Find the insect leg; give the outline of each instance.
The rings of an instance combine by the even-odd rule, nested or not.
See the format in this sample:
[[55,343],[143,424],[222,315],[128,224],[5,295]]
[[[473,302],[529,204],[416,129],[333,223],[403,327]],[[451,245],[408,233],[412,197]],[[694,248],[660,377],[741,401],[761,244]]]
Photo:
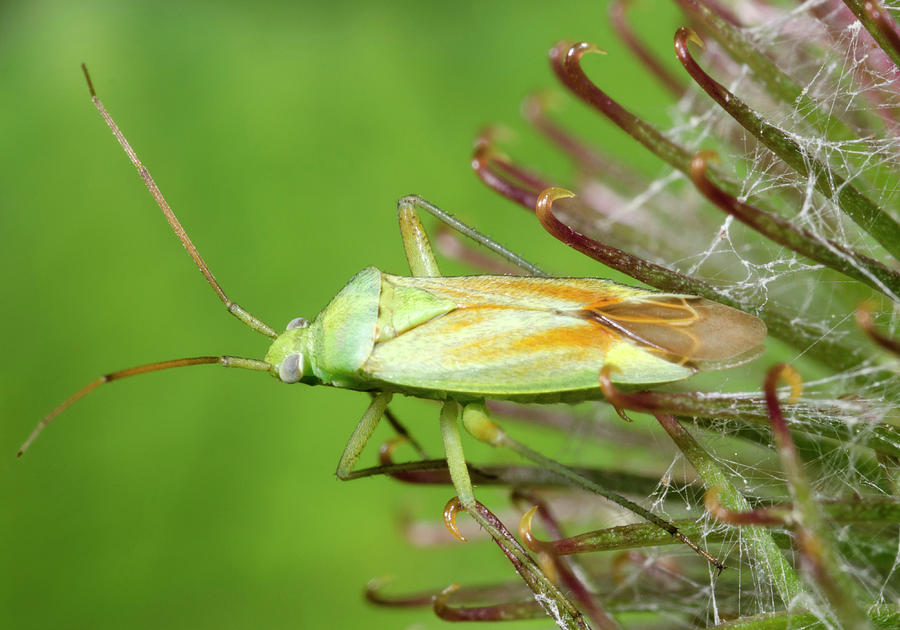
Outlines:
[[[402,198],[398,203],[398,213],[403,234],[404,245],[414,276],[423,277],[436,277],[440,275],[435,262],[428,239],[416,216],[416,209],[425,210],[453,229],[493,252],[532,276],[549,277],[549,274],[475,229],[417,195],[411,195]],[[418,226],[416,232],[407,237],[403,224],[408,221]],[[433,266],[427,269],[423,268],[423,272],[418,274],[413,262],[414,257],[417,261],[424,261],[424,265],[432,264]]]
[[[550,616],[562,627],[589,628],[582,614],[543,572],[530,555],[494,515],[476,500],[459,432],[460,405],[454,401],[446,401],[442,408],[440,418],[441,429],[448,469],[457,496],[448,503],[445,512],[445,524],[458,539],[465,540],[456,529],[455,516],[457,511],[462,508],[493,538]],[[416,207],[425,209],[458,230],[457,224],[466,227],[439,209],[418,197],[412,196],[402,198],[398,205],[398,215],[404,247],[412,275],[418,277],[440,277],[440,273],[428,237],[416,213]],[[354,440],[365,442],[374,426],[364,438],[357,438],[366,420],[364,416],[340,462],[354,458],[349,462],[350,468],[360,449],[352,451]],[[351,474],[349,468],[344,468],[344,474]],[[343,470],[339,467],[339,477]]]
[[456,530],[455,513],[462,508],[483,528],[487,531],[509,559],[519,574],[535,594],[537,599],[549,614],[558,620],[565,620],[570,623],[564,627],[588,628],[581,613],[558,588],[547,577],[528,553],[500,522],[476,500],[460,438],[459,425],[460,405],[453,401],[447,401],[442,408],[440,418],[441,429],[448,466],[457,497],[448,504],[445,510],[445,522],[457,538],[464,540]]
[[404,197],[398,204],[398,218],[404,248],[412,276],[417,277],[439,277],[441,274],[434,256],[429,239],[416,213],[415,206],[408,197]]
[[463,508],[469,510],[475,506],[474,492],[460,438],[458,423],[460,409],[459,404],[453,401],[447,401],[442,408],[440,418],[441,431],[449,470],[452,482],[457,493],[457,497]]
[[720,572],[724,567],[720,562],[679,531],[673,524],[669,522],[623,496],[606,489],[556,461],[544,456],[511,438],[490,418],[486,407],[480,403],[467,404],[463,411],[463,423],[467,430],[478,439],[494,446],[503,446],[547,469],[554,474],[588,491],[604,497],[659,527],[687,545],[699,555],[715,566]]
[[380,392],[373,399],[350,438],[345,448],[338,465],[336,473],[337,477],[342,480],[350,480],[362,475],[357,474],[353,469],[363,449],[373,433],[379,421],[383,415],[392,396],[390,393]]

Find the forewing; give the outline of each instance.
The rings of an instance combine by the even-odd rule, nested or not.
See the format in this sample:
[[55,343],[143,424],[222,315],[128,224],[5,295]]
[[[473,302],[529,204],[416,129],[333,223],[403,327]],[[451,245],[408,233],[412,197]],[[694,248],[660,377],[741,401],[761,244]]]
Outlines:
[[387,281],[396,286],[413,288],[426,291],[437,297],[451,301],[459,308],[486,306],[505,306],[518,308],[574,311],[602,302],[626,299],[647,294],[647,291],[618,284],[609,280],[594,278],[552,278],[496,276],[471,276],[426,278],[393,276],[385,274]]
[[467,392],[484,397],[591,389],[597,389],[599,373],[607,356],[617,356],[616,366],[628,366],[613,373],[614,380],[624,383],[651,383],[678,380],[691,375],[692,369],[665,360],[610,331],[607,327],[574,311],[569,312],[547,309],[529,309],[504,306],[473,306],[455,310],[405,332],[397,337],[377,344],[363,369],[372,378],[402,386],[417,387],[449,392]]
[[751,360],[762,352],[766,331],[765,324],[757,317],[700,297],[647,293],[621,300],[592,305],[587,311],[599,321],[640,343],[654,349],[660,355],[679,363],[690,364],[702,370],[723,369]]
[[472,276],[453,278],[391,278],[399,282],[414,285],[444,298],[462,308],[491,305],[507,305],[511,307],[562,311],[597,321],[615,334],[620,335],[668,360],[703,370],[723,369],[749,361],[761,354],[766,333],[766,325],[757,317],[697,296],[661,293],[619,284],[609,280],[594,278],[513,278],[501,276]]
[[594,278],[515,278],[499,276],[416,278],[384,276],[397,287],[426,291],[440,301],[454,304],[457,308],[410,328],[398,327],[398,336],[378,342],[363,369],[368,378],[404,386],[451,392],[467,392],[484,397],[596,389],[600,370],[606,363],[615,368],[611,377],[618,383],[651,384],[684,379],[697,369],[716,369],[748,361],[760,352],[766,328],[757,318],[702,298],[653,292]]

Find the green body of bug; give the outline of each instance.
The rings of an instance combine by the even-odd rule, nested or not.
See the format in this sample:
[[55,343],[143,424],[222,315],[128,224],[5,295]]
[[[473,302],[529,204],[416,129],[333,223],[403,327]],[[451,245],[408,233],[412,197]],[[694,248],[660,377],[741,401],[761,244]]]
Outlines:
[[[719,564],[673,526],[647,510],[513,441],[489,418],[484,399],[531,401],[575,401],[602,397],[597,378],[605,367],[612,381],[635,385],[681,380],[702,369],[718,369],[745,362],[759,353],[766,328],[758,318],[695,296],[667,294],[623,286],[603,279],[493,276],[442,278],[415,210],[425,210],[538,275],[539,271],[417,196],[404,198],[399,205],[400,227],[412,277],[394,276],[369,267],[355,276],[311,323],[297,317],[281,335],[226,297],[144,167],[94,93],[85,69],[93,101],[135,166],[184,246],[230,312],[251,328],[274,339],[264,360],[222,356],[165,361],[109,374],[87,385],[46,416],[23,445],[20,456],[47,424],[72,403],[103,383],[151,371],[210,363],[268,372],[288,383],[320,384],[372,392],[374,397],[345,448],[336,472],[341,479],[352,479],[388,469],[353,470],[356,463],[394,393],[444,400],[440,420],[448,470],[461,508],[470,513],[502,547],[530,586],[576,617],[580,614],[543,574],[510,534],[479,512],[458,431],[460,417],[468,431],[483,441],[508,447],[548,468],[555,474],[614,501],[671,533],[715,564]],[[452,510],[447,524],[456,535]]]
[[264,360],[281,380],[356,389],[399,392],[420,397],[464,401],[488,398],[535,402],[576,401],[601,397],[597,377],[603,365],[613,366],[612,381],[626,384],[652,384],[690,377],[696,365],[721,367],[745,361],[757,351],[766,330],[756,318],[700,298],[660,294],[599,279],[478,276],[448,278],[411,278],[394,276],[369,267],[356,275],[309,325],[293,325],[274,342]]

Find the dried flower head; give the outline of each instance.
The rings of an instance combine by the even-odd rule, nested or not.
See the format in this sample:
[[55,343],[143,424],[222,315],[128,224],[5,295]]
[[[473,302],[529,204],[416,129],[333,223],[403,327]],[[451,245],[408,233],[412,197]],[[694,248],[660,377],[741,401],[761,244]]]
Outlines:
[[[523,113],[540,133],[572,160],[574,176],[564,181],[507,157],[490,130],[479,137],[471,164],[486,185],[533,213],[548,232],[571,247],[636,280],[665,291],[696,294],[759,315],[782,346],[785,362],[770,367],[756,392],[726,393],[728,384],[710,379],[704,392],[670,388],[652,392],[621,391],[601,379],[606,397],[624,417],[628,410],[652,414],[677,448],[666,467],[625,474],[617,462],[606,468],[568,460],[574,476],[561,474],[554,459],[534,468],[514,465],[476,466],[477,483],[507,485],[521,514],[520,534],[547,580],[562,589],[557,598],[526,577],[533,598],[520,583],[452,588],[405,597],[386,596],[380,583],[369,591],[371,600],[390,605],[432,605],[441,618],[463,620],[520,619],[550,614],[560,627],[872,628],[900,626],[898,527],[900,523],[900,432],[897,419],[900,228],[897,209],[900,174],[898,79],[900,31],[887,8],[875,2],[819,0],[778,7],[763,0],[741,0],[726,7],[713,0],[679,0],[686,22],[674,35],[674,53],[686,72],[674,75],[629,25],[626,0],[611,4],[611,19],[628,46],[672,95],[674,123],[668,130],[658,130],[612,98],[602,80],[584,71],[583,58],[603,51],[593,43],[560,42],[550,50],[550,65],[566,91],[632,135],[665,170],[653,177],[623,165],[566,124],[545,94],[526,99]],[[584,532],[585,491],[599,487],[634,497],[727,567],[723,572],[685,548],[664,527],[644,522]],[[598,427],[581,412],[495,405],[494,411],[509,418],[639,450],[647,441],[634,426]],[[410,469],[394,476],[411,483],[446,482],[444,471]],[[448,238],[447,253],[485,268],[484,259]],[[382,463],[391,464],[393,447],[386,447]],[[783,380],[791,387],[790,397],[777,389]],[[544,534],[534,533],[534,519],[540,520]],[[558,185],[577,193],[565,199]]]

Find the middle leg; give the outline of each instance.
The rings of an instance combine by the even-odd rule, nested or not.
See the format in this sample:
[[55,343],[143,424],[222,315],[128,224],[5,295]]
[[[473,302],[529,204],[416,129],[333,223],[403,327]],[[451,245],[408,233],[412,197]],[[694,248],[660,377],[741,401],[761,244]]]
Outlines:
[[589,628],[582,614],[568,598],[544,573],[529,554],[495,516],[475,498],[460,437],[459,427],[460,405],[453,401],[447,401],[442,407],[440,419],[442,436],[449,470],[457,497],[449,502],[445,514],[445,522],[452,533],[460,540],[466,540],[459,534],[455,521],[455,514],[460,509],[466,511],[480,526],[486,530],[501,548],[516,570],[535,595],[536,599],[561,628]]

